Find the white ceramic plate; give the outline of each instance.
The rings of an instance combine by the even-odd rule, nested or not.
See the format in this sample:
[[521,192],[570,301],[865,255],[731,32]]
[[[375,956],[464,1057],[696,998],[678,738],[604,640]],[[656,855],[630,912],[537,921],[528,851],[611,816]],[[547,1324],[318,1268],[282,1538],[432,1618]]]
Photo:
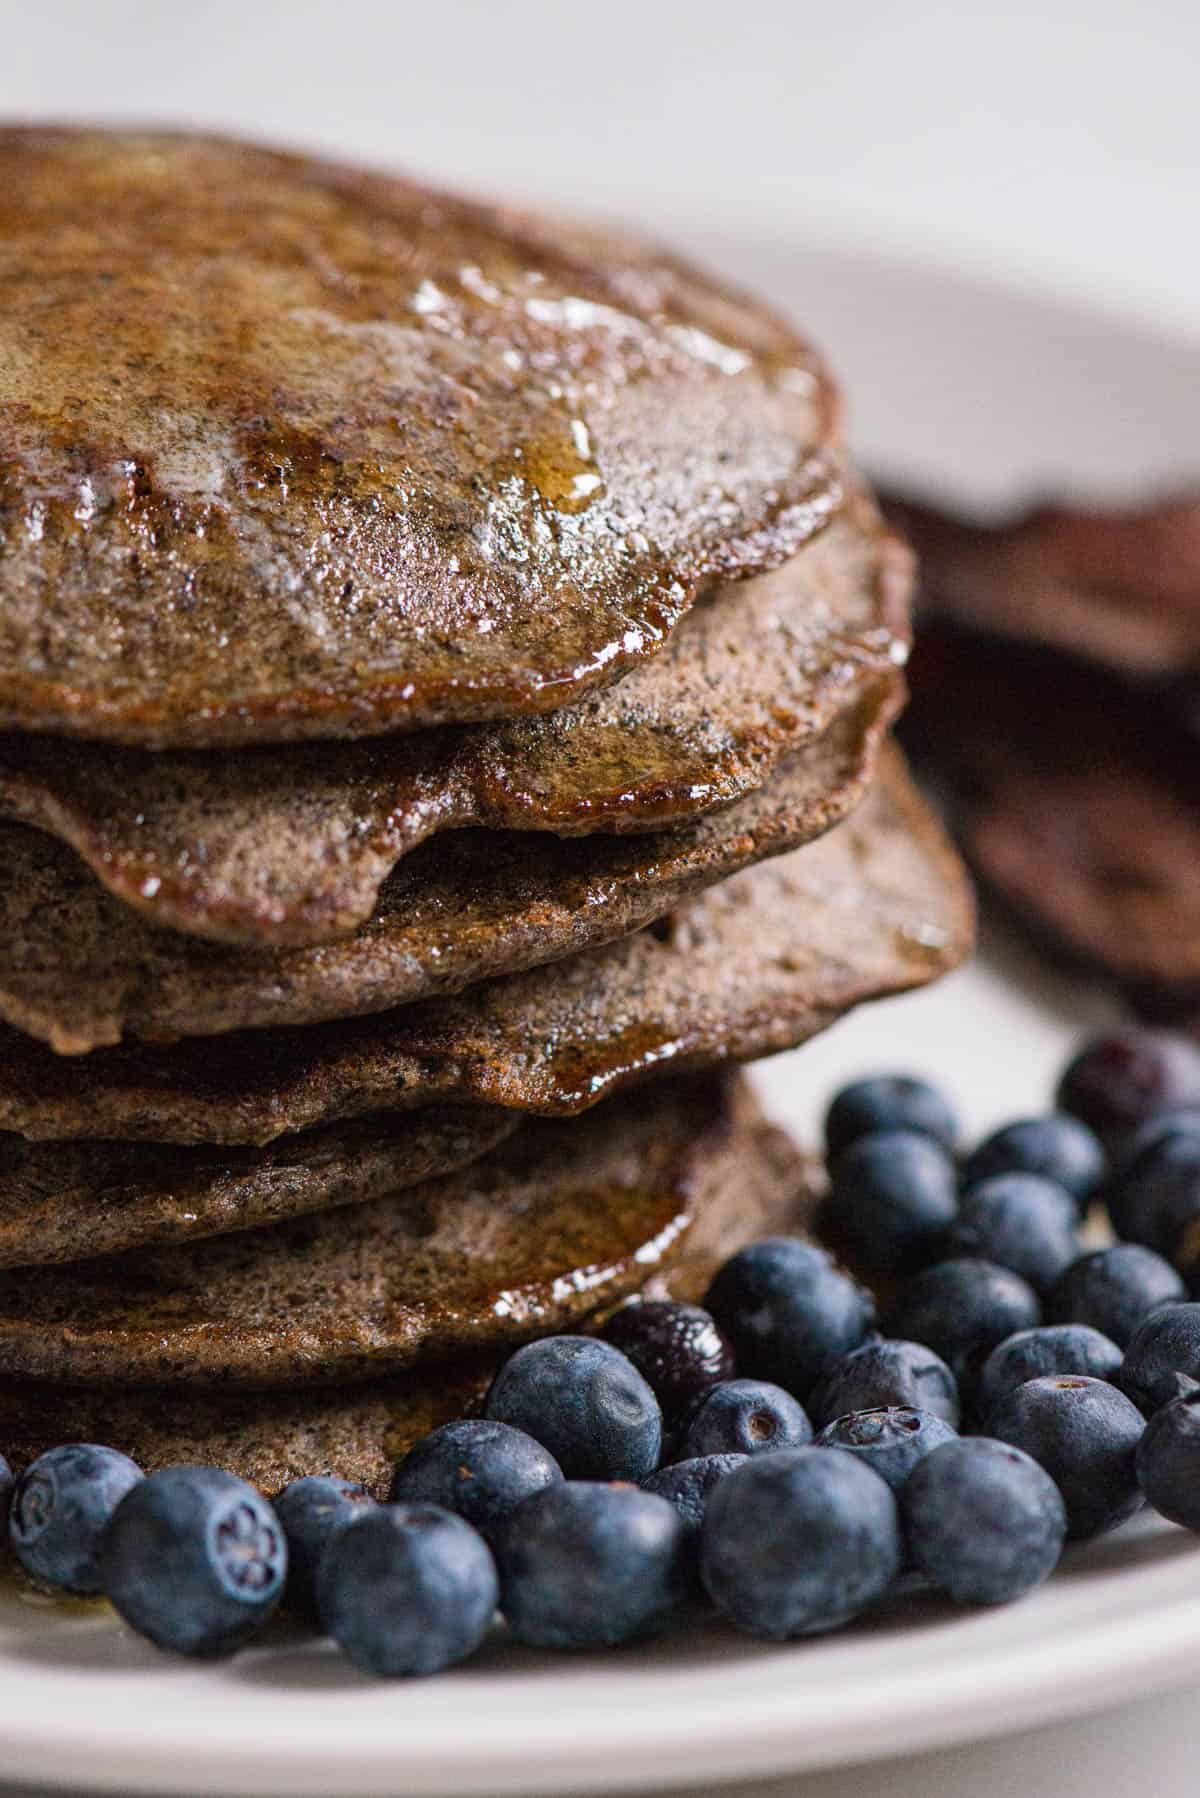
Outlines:
[[[1183,1533],[1150,1521],[1092,1545],[1027,1602],[994,1613],[957,1615],[914,1602],[835,1638],[766,1649],[704,1626],[643,1650],[559,1660],[497,1646],[470,1667],[422,1685],[376,1686],[359,1679],[323,1644],[287,1641],[211,1669],[160,1658],[100,1612],[77,1615],[0,1600],[0,1765],[8,1777],[134,1791],[277,1794],[554,1793],[662,1786],[850,1762],[1060,1718],[1200,1675],[1200,1552]],[[1100,487],[1141,484],[1194,472],[1197,352],[1093,317],[921,271],[820,252],[712,243],[697,246],[776,294],[834,354],[854,395],[855,434],[869,466],[991,501],[1056,478]],[[854,1071],[898,1065],[926,1070],[951,1084],[974,1131],[1046,1102],[1055,1072],[1076,1034],[1105,1015],[1103,1002],[1073,983],[1051,979],[1012,945],[993,943],[979,962],[930,992],[857,1015],[810,1048],[772,1063],[757,1076],[773,1111],[809,1132],[830,1089]]]

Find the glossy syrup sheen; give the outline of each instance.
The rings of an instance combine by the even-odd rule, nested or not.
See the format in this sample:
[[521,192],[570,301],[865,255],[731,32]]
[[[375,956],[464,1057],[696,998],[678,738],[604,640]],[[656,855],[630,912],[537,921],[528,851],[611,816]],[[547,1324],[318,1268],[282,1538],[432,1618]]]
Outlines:
[[777,565],[827,522],[839,499],[838,475],[825,453],[837,427],[829,383],[809,348],[767,312],[635,241],[442,196],[417,185],[209,138],[13,129],[0,133],[0,721],[157,744],[345,734],[549,708],[654,652],[705,581]]

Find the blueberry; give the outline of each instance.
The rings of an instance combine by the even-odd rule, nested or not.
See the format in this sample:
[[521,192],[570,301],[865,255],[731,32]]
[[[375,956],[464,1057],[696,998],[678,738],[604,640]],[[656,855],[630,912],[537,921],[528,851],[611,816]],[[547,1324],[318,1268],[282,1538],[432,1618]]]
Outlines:
[[1123,1144],[1119,1155],[1111,1171],[1112,1181],[1118,1184],[1128,1175],[1150,1165],[1163,1150],[1178,1139],[1200,1135],[1200,1105],[1156,1113],[1140,1126]]
[[686,1459],[662,1468],[642,1483],[642,1489],[671,1503],[679,1515],[684,1531],[684,1550],[690,1586],[699,1585],[699,1548],[702,1525],[711,1491],[719,1481],[746,1461],[747,1457],[736,1453],[721,1453]]
[[658,1467],[662,1442],[662,1411],[649,1385],[627,1357],[609,1343],[590,1337],[558,1336],[535,1341],[518,1350],[499,1370],[486,1397],[485,1416],[524,1431],[549,1450],[567,1479],[626,1479],[637,1482]]
[[913,1559],[933,1585],[961,1604],[988,1605],[1011,1601],[1041,1583],[1057,1565],[1064,1543],[1067,1520],[1063,1500],[1052,1477],[1031,1456],[1008,1444],[979,1437],[953,1441],[938,1448],[918,1463],[899,1500]]
[[1200,1392],[1190,1392],[1161,1407],[1149,1420],[1138,1448],[1137,1465],[1139,1479],[1145,1499],[1165,1517],[1193,1531],[1200,1531]]
[[4,1456],[0,1454],[0,1527],[6,1527],[8,1523],[15,1486],[15,1478],[8,1462]]
[[1141,1499],[1136,1470],[1136,1452],[1145,1424],[1136,1407],[1112,1384],[1088,1376],[1052,1375],[1032,1379],[1010,1391],[999,1402],[988,1420],[988,1434],[1025,1451],[1044,1467],[1062,1493],[1070,1538],[1089,1538],[1122,1522],[1139,1508]]
[[891,1130],[860,1137],[839,1156],[833,1168],[831,1192],[822,1213],[829,1234],[856,1261],[872,1271],[908,1272],[927,1263],[938,1251],[958,1212],[955,1166],[944,1148],[929,1137],[913,1131]]
[[1062,1075],[1058,1092],[1058,1105],[1086,1122],[1102,1140],[1119,1143],[1157,1112],[1200,1104],[1200,1049],[1186,1037],[1160,1030],[1130,1026],[1090,1042],[1074,1057]]
[[130,1488],[143,1478],[141,1470],[131,1459],[115,1450],[91,1444],[70,1444],[47,1451],[24,1470],[13,1487],[9,1517],[10,1542],[19,1563],[35,1579],[76,1594],[95,1595],[102,1590],[99,1553],[103,1535],[115,1510]]
[[816,1438],[816,1447],[837,1448],[856,1455],[897,1492],[903,1486],[918,1461],[944,1443],[956,1439],[958,1433],[952,1426],[934,1414],[906,1407],[863,1410],[840,1417],[826,1426]]
[[687,1458],[733,1453],[747,1456],[805,1445],[812,1440],[812,1428],[805,1410],[791,1394],[773,1383],[748,1379],[726,1381],[704,1394],[690,1418],[682,1450]]
[[956,1378],[940,1356],[923,1344],[904,1340],[881,1339],[863,1345],[833,1365],[810,1397],[807,1409],[817,1429],[848,1413],[883,1407],[907,1407],[935,1414],[957,1429],[960,1419],[960,1402]]
[[1071,1194],[1080,1213],[1103,1183],[1106,1173],[1106,1156],[1097,1136],[1085,1123],[1065,1111],[1011,1122],[992,1133],[968,1156],[962,1171],[963,1185],[969,1188],[1000,1174],[1027,1173],[1047,1178]]
[[1084,1255],[1071,1264],[1052,1288],[1047,1299],[1047,1313],[1055,1322],[1087,1324],[1125,1349],[1142,1320],[1161,1305],[1182,1300],[1187,1296],[1181,1277],[1167,1261],[1149,1249],[1134,1243],[1121,1243]]
[[316,1573],[322,1554],[332,1535],[375,1502],[363,1485],[330,1476],[313,1475],[294,1480],[274,1499],[274,1509],[284,1530],[288,1551],[288,1570],[285,1599],[290,1608],[310,1621],[316,1621]]
[[388,1501],[433,1504],[460,1515],[490,1542],[505,1517],[524,1499],[563,1478],[561,1467],[548,1450],[524,1431],[486,1418],[447,1423],[416,1444],[395,1470]]
[[902,1542],[895,1498],[889,1486],[861,1460],[838,1449],[807,1447],[754,1458],[719,1482],[710,1496],[701,1537],[701,1576],[711,1599],[740,1629],[754,1635],[778,1640],[834,1629],[862,1612],[886,1592],[902,1565]]
[[607,1321],[603,1337],[626,1354],[650,1385],[666,1415],[676,1417],[708,1387],[733,1376],[736,1370],[733,1348],[708,1312],[697,1306],[670,1301],[640,1301],[623,1306]]
[[998,1174],[964,1192],[958,1219],[946,1236],[949,1255],[978,1257],[1016,1272],[1040,1293],[1044,1293],[1080,1253],[1075,1229],[1076,1213],[1074,1198],[1064,1189],[1038,1175],[1023,1173]]
[[904,1075],[881,1075],[858,1080],[837,1093],[828,1110],[825,1122],[826,1154],[831,1161],[861,1137],[879,1131],[903,1130],[920,1132],[952,1151],[959,1135],[958,1117],[939,1088],[922,1079]]
[[1116,1234],[1175,1260],[1184,1234],[1200,1215],[1200,1130],[1166,1130],[1149,1145],[1123,1162],[1106,1192],[1108,1210]]
[[1172,1400],[1200,1380],[1200,1302],[1185,1302],[1161,1306],[1149,1315],[1138,1328],[1128,1344],[1120,1382],[1123,1389],[1147,1416]]
[[873,1297],[846,1274],[822,1248],[795,1237],[766,1237],[745,1247],[717,1272],[704,1302],[733,1344],[740,1374],[774,1381],[803,1400],[828,1366],[862,1343],[875,1325]]
[[284,1528],[272,1507],[248,1483],[214,1467],[183,1465],[162,1470],[135,1484],[119,1504],[102,1542],[101,1563],[104,1591],[125,1622],[160,1648],[195,1657],[212,1658],[230,1654],[252,1637],[276,1609],[284,1592],[288,1558]]
[[660,1629],[689,1591],[687,1531],[677,1508],[666,1498],[625,1485],[567,1481],[550,1487],[529,1499],[508,1517],[497,1539],[503,1612],[516,1639],[536,1647],[570,1649],[613,1645]]
[[993,1348],[979,1375],[976,1408],[985,1420],[1006,1394],[1027,1381],[1050,1374],[1081,1374],[1115,1383],[1124,1358],[1120,1346],[1097,1330],[1081,1324],[1058,1324],[1017,1332]]
[[492,1554],[480,1535],[459,1516],[431,1504],[400,1504],[374,1507],[336,1533],[321,1560],[317,1585],[322,1626],[360,1671],[379,1677],[426,1676],[463,1661],[479,1647],[489,1630],[498,1603],[498,1577]]
[[926,1343],[948,1364],[962,1388],[973,1380],[988,1354],[1000,1342],[1017,1331],[1035,1327],[1042,1321],[1037,1293],[1017,1274],[984,1260],[958,1259],[942,1262],[919,1273],[898,1295],[887,1323],[887,1334]]

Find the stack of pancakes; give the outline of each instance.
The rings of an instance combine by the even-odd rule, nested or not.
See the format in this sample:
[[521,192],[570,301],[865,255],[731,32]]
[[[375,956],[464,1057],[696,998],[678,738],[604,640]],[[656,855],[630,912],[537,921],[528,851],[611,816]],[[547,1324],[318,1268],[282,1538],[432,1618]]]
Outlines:
[[844,462],[832,381],[811,348],[761,306],[635,240],[440,195],[417,185],[207,138],[15,129],[0,135],[0,1017],[0,1445],[19,1462],[55,1440],[102,1438],[149,1464],[206,1458],[270,1486],[328,1469],[379,1484],[408,1440],[472,1403],[497,1356],[529,1336],[579,1326],[645,1287],[692,1295],[738,1241],[795,1220],[803,1164],[725,1067],[803,1041],[861,1000],[923,984],[966,952],[972,913],[959,868],[889,744],[907,645],[908,561]]

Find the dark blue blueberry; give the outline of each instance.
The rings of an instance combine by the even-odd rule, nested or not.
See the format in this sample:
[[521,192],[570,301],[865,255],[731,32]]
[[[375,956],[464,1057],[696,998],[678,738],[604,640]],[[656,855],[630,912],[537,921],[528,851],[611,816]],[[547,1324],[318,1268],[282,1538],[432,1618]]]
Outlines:
[[658,1630],[687,1595],[690,1583],[687,1531],[677,1508],[666,1498],[625,1485],[565,1481],[529,1499],[509,1516],[497,1540],[503,1612],[516,1639],[536,1647],[570,1649],[612,1645]]
[[1073,1058],[1062,1075],[1058,1091],[1058,1105],[1087,1123],[1104,1142],[1119,1144],[1156,1113],[1200,1104],[1200,1048],[1183,1035],[1131,1025],[1090,1042]]
[[284,1593],[288,1558],[284,1528],[272,1507],[246,1482],[214,1467],[182,1465],[156,1472],[132,1487],[115,1512],[101,1547],[103,1590],[127,1624],[162,1649],[205,1659],[229,1655],[253,1636],[276,1609]]
[[930,1137],[911,1131],[889,1130],[859,1138],[839,1156],[833,1167],[831,1191],[822,1212],[826,1233],[858,1264],[873,1271],[907,1272],[926,1264],[939,1251],[958,1210],[956,1172],[948,1152]]
[[112,1515],[130,1488],[143,1478],[141,1470],[131,1459],[115,1450],[91,1444],[70,1444],[47,1451],[24,1470],[13,1487],[9,1517],[10,1542],[19,1563],[35,1579],[77,1594],[94,1595],[102,1590],[99,1556],[100,1544]]
[[493,1555],[481,1536],[462,1518],[433,1504],[396,1504],[370,1509],[335,1535],[322,1558],[318,1576],[318,1604],[323,1627],[360,1671],[380,1678],[430,1675],[462,1661],[478,1649],[488,1632],[498,1603],[499,1587]]
[[1008,1336],[1020,1330],[1036,1327],[1042,1321],[1038,1296],[1027,1282],[1010,1270],[980,1259],[957,1259],[936,1264],[920,1273],[898,1294],[887,1322],[887,1334],[924,1343],[937,1352],[952,1370],[962,1390],[971,1385],[991,1350]]
[[675,1418],[708,1387],[732,1377],[736,1370],[733,1348],[710,1314],[698,1306],[671,1301],[646,1300],[622,1306],[606,1323],[603,1337],[627,1355],[652,1388],[667,1417]]
[[666,1500],[675,1507],[683,1526],[686,1558],[690,1583],[693,1587],[699,1584],[699,1547],[701,1530],[709,1496],[719,1481],[746,1461],[746,1456],[734,1452],[701,1456],[676,1462],[659,1470],[642,1483],[642,1489]]
[[807,1409],[817,1429],[848,1413],[884,1407],[905,1407],[933,1413],[957,1429],[960,1419],[960,1402],[956,1378],[940,1356],[921,1342],[881,1339],[864,1345],[833,1365],[811,1395]]
[[8,1462],[4,1456],[0,1454],[0,1528],[7,1528],[15,1486],[15,1478]]
[[903,1130],[921,1132],[952,1152],[958,1139],[959,1125],[955,1112],[940,1089],[924,1079],[904,1075],[881,1075],[858,1080],[838,1092],[828,1110],[825,1122],[826,1155],[832,1161],[852,1143],[866,1135],[879,1131]]
[[1118,1185],[1126,1176],[1150,1165],[1165,1148],[1180,1138],[1200,1136],[1200,1105],[1156,1113],[1151,1117],[1126,1140],[1111,1171],[1111,1181]]
[[711,1490],[717,1482],[745,1462],[749,1457],[738,1453],[719,1453],[686,1459],[661,1468],[642,1483],[642,1489],[665,1499],[675,1506],[689,1536],[698,1536]]
[[1075,1225],[1077,1215],[1074,1198],[1062,1188],[1034,1173],[999,1174],[964,1192],[958,1218],[946,1237],[948,1255],[978,1257],[1017,1273],[1039,1293],[1044,1293],[1080,1254]]
[[1029,1380],[1001,1398],[988,1420],[988,1434],[1028,1453],[1045,1468],[1061,1492],[1066,1509],[1069,1536],[1076,1540],[1093,1536],[1128,1519],[1142,1504],[1136,1469],[1136,1452],[1145,1424],[1137,1408],[1113,1385],[1099,1379],[1075,1375],[1050,1375]]
[[829,1365],[860,1345],[875,1326],[874,1299],[821,1248],[795,1237],[768,1237],[747,1246],[723,1265],[711,1284],[704,1303],[732,1342],[740,1374],[774,1381],[803,1400]]
[[895,1497],[887,1483],[856,1457],[836,1449],[807,1447],[754,1458],[719,1482],[710,1496],[701,1538],[701,1573],[705,1588],[719,1609],[745,1632],[777,1640],[835,1629],[865,1610],[885,1593],[902,1567],[903,1546]]
[[1106,1192],[1106,1201],[1115,1232],[1124,1239],[1143,1245],[1174,1261],[1184,1233],[1200,1218],[1200,1131],[1187,1129],[1166,1132],[1151,1146],[1129,1160],[1113,1178]]
[[284,1599],[290,1608],[310,1621],[316,1621],[316,1574],[323,1551],[334,1533],[375,1503],[363,1485],[330,1476],[313,1475],[292,1481],[274,1500],[274,1509],[284,1530],[288,1551],[288,1574]]
[[563,1478],[561,1467],[548,1450],[524,1431],[486,1418],[447,1423],[416,1444],[395,1470],[389,1496],[390,1502],[435,1504],[464,1518],[490,1542],[505,1517],[524,1499]]
[[484,1405],[487,1417],[524,1431],[550,1451],[567,1479],[625,1479],[638,1482],[658,1466],[662,1443],[662,1411],[649,1385],[624,1354],[607,1342],[591,1337],[557,1336],[530,1343],[516,1352],[496,1374]]
[[1120,1381],[1122,1388],[1147,1416],[1200,1381],[1200,1301],[1163,1305],[1149,1315],[1138,1328],[1128,1344]]
[[1054,1570],[1063,1549],[1067,1523],[1064,1501],[1052,1477],[1030,1455],[1006,1443],[979,1437],[958,1440],[938,1448],[918,1464],[899,1500],[913,1559],[933,1585],[961,1604],[984,1605],[1010,1602],[1039,1584]]
[[957,1431],[941,1418],[930,1413],[904,1407],[863,1410],[840,1417],[825,1427],[816,1438],[816,1447],[841,1449],[854,1454],[897,1491],[903,1486],[919,1460],[943,1443],[957,1439]]
[[1167,1518],[1193,1531],[1200,1531],[1200,1391],[1186,1393],[1160,1408],[1149,1420],[1138,1448],[1137,1469],[1142,1490],[1147,1502]]
[[1046,1299],[1047,1314],[1056,1322],[1087,1324],[1125,1348],[1145,1317],[1162,1305],[1186,1298],[1184,1283],[1176,1270],[1160,1255],[1135,1243],[1121,1243],[1079,1257],[1060,1277]]
[[962,1185],[967,1189],[1000,1174],[1025,1173],[1041,1176],[1072,1194],[1080,1213],[1105,1181],[1106,1155],[1095,1133],[1085,1123],[1065,1111],[1011,1122],[992,1133],[968,1156],[962,1171]]
[[1115,1342],[1090,1326],[1071,1323],[1045,1326],[1018,1332],[1005,1340],[992,1351],[980,1372],[976,1398],[978,1414],[985,1422],[997,1404],[1009,1392],[1029,1380],[1052,1374],[1082,1374],[1114,1383],[1123,1363],[1123,1352]]
[[807,1444],[812,1440],[812,1428],[805,1410],[791,1394],[771,1382],[748,1379],[726,1381],[705,1393],[691,1414],[683,1444],[684,1458],[729,1454],[754,1455]]

